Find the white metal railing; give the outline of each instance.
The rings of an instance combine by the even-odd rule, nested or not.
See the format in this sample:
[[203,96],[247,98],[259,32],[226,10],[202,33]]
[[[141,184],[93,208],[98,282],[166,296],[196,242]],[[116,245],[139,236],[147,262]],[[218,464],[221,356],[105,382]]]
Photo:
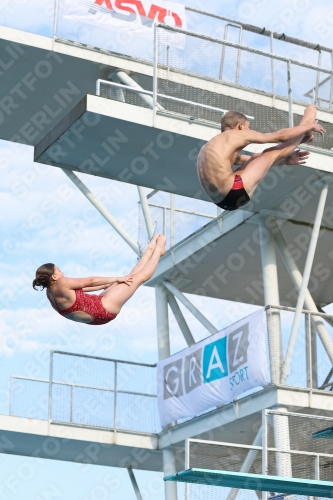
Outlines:
[[[292,89],[292,65],[316,71],[317,73],[316,94],[318,94],[319,83],[319,77],[321,73],[328,74],[331,80],[331,84],[329,104],[329,108],[332,108],[333,94],[333,55],[332,58],[332,70],[323,67],[310,64],[283,56],[275,54],[258,49],[243,45],[239,43],[234,43],[227,40],[223,40],[205,35],[202,35],[195,32],[178,28],[168,26],[161,24],[156,24],[155,28],[154,49],[154,54],[158,54],[158,28],[163,29],[171,32],[185,35],[211,42],[222,46],[222,64],[224,60],[223,56],[225,47],[235,48],[239,51],[243,51],[251,53],[274,60],[284,62],[287,64],[286,80],[288,85],[289,120],[289,126],[292,126],[292,106],[293,102]],[[272,66],[272,94],[275,94],[275,87],[274,66]],[[238,83],[240,56],[237,59],[236,84]],[[154,74],[153,78],[157,80],[157,63],[154,59]],[[222,76],[223,64],[220,70],[221,80]],[[156,113],[156,106],[153,111]]]
[[[48,419],[50,424],[55,423],[65,423],[61,420],[54,419],[53,408],[53,388],[60,385],[71,387],[70,408],[70,419],[65,421],[66,424],[77,425],[83,425],[86,427],[105,428],[104,427],[111,429],[115,432],[120,429],[125,430],[140,431],[140,429],[126,429],[122,426],[118,425],[118,399],[119,395],[128,395],[137,397],[146,398],[157,401],[157,394],[140,391],[130,391],[118,388],[118,384],[123,382],[119,380],[119,366],[136,367],[142,367],[155,370],[157,364],[151,365],[142,363],[123,361],[114,359],[76,354],[60,351],[51,351],[50,356],[50,369],[49,392],[49,398]],[[107,362],[114,365],[113,370],[113,381],[114,387],[100,386],[73,383],[71,382],[60,382],[53,379],[54,369],[54,356],[57,355],[66,357],[79,358],[82,360]],[[110,393],[114,395],[113,406],[113,425],[103,426],[94,423],[88,424],[81,424],[73,420],[73,412],[75,407],[74,388],[87,389]],[[156,433],[159,428],[154,428],[143,433]],[[155,404],[156,417],[158,417],[157,410],[157,404]]]
[[[312,459],[311,463],[307,462],[301,475],[303,479],[327,480],[321,476],[320,459],[328,459],[328,465],[332,468],[333,452],[333,446],[328,446],[330,452],[322,452],[321,447],[325,444],[319,440],[314,440],[311,435],[316,430],[332,426],[333,419],[329,417],[266,409],[262,413],[262,429],[260,441],[262,445],[251,445],[190,438],[185,439],[185,460],[184,469],[187,470],[194,467],[205,469],[213,468],[217,470],[222,468],[218,466],[219,454],[216,450],[220,447],[226,449],[233,460],[225,460],[226,466],[222,469],[227,471],[249,473],[254,461],[258,461],[254,472],[260,475],[272,475],[288,477],[296,477],[292,467],[293,459]],[[300,434],[301,444],[297,439],[291,440],[296,422],[301,427],[307,424],[307,430],[304,434]],[[185,487],[185,499],[190,500],[190,488],[197,488],[186,482]],[[228,500],[236,498],[238,490],[231,489],[226,497]],[[242,449],[247,456],[242,460],[239,454]],[[267,492],[262,492],[262,500],[267,500],[268,496]],[[210,453],[211,447],[216,447],[211,458]],[[272,441],[281,445],[271,445]],[[257,471],[261,461],[261,471]],[[308,446],[308,450],[300,449]],[[221,453],[221,458],[227,457]],[[197,445],[196,449],[190,446]],[[293,426],[292,419],[296,421]],[[308,432],[312,426],[312,432]],[[213,463],[213,467],[207,465]],[[306,441],[302,440],[303,435]]]
[[[160,232],[167,237],[168,244],[171,247],[197,230],[209,221],[213,220],[220,215],[221,211],[218,207],[214,208],[215,214],[197,210],[175,207],[175,194],[170,194],[170,204],[164,203],[148,202],[148,208],[160,209],[160,213],[152,215],[152,210],[150,210],[154,231]],[[144,246],[145,237],[147,229],[145,225],[140,224],[140,217],[142,210],[141,202],[138,203],[139,219],[139,229],[138,233],[139,245]],[[158,193],[157,189],[149,198]],[[191,205],[196,203],[191,200]],[[211,203],[207,206],[211,207]],[[169,212],[169,217],[166,216]],[[180,217],[177,218],[177,213]]]
[[[218,44],[222,47],[221,56],[221,60],[218,80],[223,81],[223,71],[225,63],[225,52],[226,48],[231,48],[237,50],[237,56],[235,80],[234,84],[239,86],[239,77],[241,61],[241,55],[243,51],[267,58],[271,59],[271,91],[270,95],[275,99],[277,85],[274,67],[274,61],[278,61],[286,63],[286,70],[285,79],[287,86],[286,96],[279,96],[288,100],[288,108],[289,126],[293,126],[293,102],[295,102],[293,95],[292,71],[293,65],[317,72],[316,85],[303,95],[306,97],[311,97],[315,104],[327,103],[329,109],[333,108],[333,70],[320,66],[321,58],[319,56],[318,65],[310,64],[273,53],[272,38],[271,39],[271,52],[269,52],[243,45],[242,44],[242,31],[240,26],[239,43],[235,43],[227,40],[228,26],[235,26],[229,22],[225,28],[225,36],[224,40],[204,35],[191,31],[167,26],[163,24],[156,24],[154,38],[153,81],[153,90],[149,91],[144,89],[139,89],[131,86],[100,79],[96,83],[96,94],[101,95],[101,84],[119,89],[139,95],[149,107],[153,109],[153,122],[155,125],[155,118],[157,113],[169,113],[162,106],[158,99],[162,99],[171,102],[188,105],[195,108],[220,113],[224,113],[228,110],[220,108],[158,92],[158,73],[160,66],[158,59],[159,55],[159,49],[158,30],[166,30],[172,32]],[[324,84],[330,82],[330,87],[329,98],[319,96],[319,90]],[[167,65],[169,71],[169,57],[170,47],[167,45],[168,53]],[[183,74],[193,75],[181,69],[177,69]],[[320,81],[320,74],[328,76],[322,81]],[[255,118],[252,116],[247,117],[251,120]],[[200,70],[195,74],[200,76]],[[332,56],[332,69],[333,67],[333,54]],[[249,88],[257,89],[255,86]],[[307,102],[297,100],[296,102]],[[204,74],[203,78],[208,78]],[[190,120],[194,118],[189,116]]]
[[[295,386],[300,387],[306,387],[311,390],[315,389],[324,390],[333,390],[333,371],[330,356],[330,352],[333,347],[333,316],[322,312],[315,312],[304,309],[302,311],[303,322],[299,329],[297,339],[297,348],[295,346],[291,352],[291,370],[288,374],[290,378],[281,376],[281,385]],[[289,337],[296,309],[291,307],[270,305],[265,308],[267,316],[267,326],[268,338],[274,336],[282,335],[282,344],[286,347],[289,341]],[[274,360],[270,360],[269,366],[272,371]],[[272,352],[269,348],[270,356],[277,356],[279,354]],[[293,313],[285,317],[283,315],[284,313]],[[306,380],[300,381],[305,374]],[[297,350],[297,357],[293,352]],[[282,365],[279,372],[282,374]]]
[[[105,85],[126,91],[134,93],[141,96],[151,96],[152,102],[150,103],[146,101],[146,103],[153,109],[154,117],[156,114],[156,110],[167,112],[158,102],[159,97],[167,100],[174,101],[184,104],[190,105],[198,108],[212,111],[221,113],[225,113],[229,110],[214,107],[196,102],[182,99],[171,96],[165,94],[157,93],[153,91],[149,91],[142,89],[138,89],[134,87],[105,80],[99,79],[96,82],[96,95],[99,96],[101,95],[101,84],[105,84]],[[252,120],[255,118],[253,116],[247,115],[248,120]]]
[[[54,423],[74,425],[83,425],[75,420],[75,410],[77,409],[75,397],[76,390],[89,390],[89,397],[98,401],[101,393],[113,394],[113,408],[111,409],[113,413],[113,425],[101,426],[95,423],[92,415],[91,424],[83,424],[88,427],[107,428],[116,432],[118,430],[126,430],[120,422],[122,416],[118,412],[118,397],[122,395],[140,399],[144,407],[144,402],[148,400],[154,401],[155,420],[158,421],[157,402],[157,394],[148,391],[128,390],[122,388],[123,381],[119,379],[119,365],[125,366],[129,371],[132,366],[136,369],[142,368],[154,370],[153,377],[155,379],[155,373],[156,365],[150,365],[142,363],[129,362],[112,359],[78,355],[70,353],[64,353],[60,351],[51,352],[50,373],[50,380],[17,376],[12,376],[10,390],[9,415],[31,418],[35,418],[41,408],[45,418],[41,419],[48,419],[50,423]],[[54,379],[52,374],[54,365],[53,356],[56,354],[98,361],[106,361],[113,364],[113,387],[108,387],[106,380],[104,385],[99,385],[80,383],[76,383],[72,381],[63,381]],[[68,387],[70,395],[69,401],[64,402],[69,418],[61,419],[57,418],[57,411],[54,411],[55,397],[54,391],[60,387]],[[140,431],[141,422],[137,430],[132,428],[127,430],[143,433],[156,433],[160,427],[152,426],[151,430]],[[41,392],[39,384],[44,384],[45,387]],[[33,391],[40,396],[33,398]]]

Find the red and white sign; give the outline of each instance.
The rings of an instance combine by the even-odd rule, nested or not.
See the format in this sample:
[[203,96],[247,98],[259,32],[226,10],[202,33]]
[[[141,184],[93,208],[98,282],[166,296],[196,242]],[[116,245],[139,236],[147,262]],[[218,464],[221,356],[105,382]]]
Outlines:
[[[67,0],[64,8],[63,17],[72,21],[88,23],[101,28],[114,29],[131,32],[140,36],[153,40],[154,32],[154,25],[156,22],[179,28],[186,29],[186,11],[183,5],[162,0]],[[183,48],[185,43],[185,36],[165,30],[163,30],[162,35],[158,39],[163,43]]]

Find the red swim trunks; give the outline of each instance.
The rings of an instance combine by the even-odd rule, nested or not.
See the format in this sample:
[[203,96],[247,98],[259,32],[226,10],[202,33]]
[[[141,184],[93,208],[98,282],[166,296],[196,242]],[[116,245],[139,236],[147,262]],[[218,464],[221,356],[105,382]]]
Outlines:
[[51,301],[47,293],[47,296],[51,303],[55,308],[60,315],[65,316],[69,314],[74,312],[81,311],[85,312],[90,315],[93,319],[93,321],[89,323],[84,323],[90,325],[100,325],[105,324],[115,319],[117,315],[109,313],[103,306],[100,296],[93,294],[88,294],[84,293],[82,289],[77,289],[79,290],[75,290],[76,295],[76,299],[74,303],[69,309],[63,310],[59,309],[57,305],[54,300]]
[[232,187],[228,194],[224,198],[221,202],[215,204],[224,210],[231,211],[236,210],[250,201],[250,197],[249,196],[244,188],[242,177],[236,174],[234,178],[234,182]]

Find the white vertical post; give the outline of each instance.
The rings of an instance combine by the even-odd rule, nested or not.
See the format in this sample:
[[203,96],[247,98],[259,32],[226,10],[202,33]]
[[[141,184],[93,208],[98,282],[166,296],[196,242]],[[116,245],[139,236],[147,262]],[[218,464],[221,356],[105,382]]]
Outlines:
[[308,313],[304,315],[305,323],[305,334],[306,356],[306,367],[307,383],[307,387],[311,389],[312,389],[312,326],[311,322],[310,313]]
[[97,79],[96,84],[96,95],[99,96],[100,96],[100,79]]
[[73,411],[74,395],[74,386],[72,383],[71,388],[71,393],[70,410],[70,422],[73,422]]
[[[271,57],[271,69],[272,87],[273,103],[273,107],[275,104],[275,83],[274,64],[274,59],[275,58]],[[274,34],[271,30],[270,35],[270,51],[272,55],[274,52],[274,43],[273,45],[274,38]]]
[[154,30],[154,44],[153,65],[153,128],[155,125],[156,112],[157,104],[157,91],[158,93],[157,85],[157,81],[158,59],[158,25],[159,24],[155,23]]
[[166,236],[166,209],[167,208],[163,207],[163,236]]
[[[160,361],[170,356],[170,351],[169,328],[167,290],[163,285],[158,285],[155,287],[156,305],[157,328],[158,346],[158,357]],[[163,449],[163,470],[165,476],[177,473],[176,466],[175,454],[172,449]],[[167,481],[165,484],[165,500],[177,500],[177,483],[172,481]]]
[[[268,431],[267,422],[267,411],[265,408],[262,412],[262,475],[267,475],[268,471],[268,450],[267,452],[268,444],[268,434],[267,429]],[[262,494],[262,500],[267,500],[268,496],[268,492],[263,491]]]
[[167,79],[169,79],[170,62],[170,47],[171,46],[167,45]]
[[289,121],[289,127],[293,127],[293,113],[292,94],[292,85],[291,68],[292,68],[290,59],[289,61],[288,59],[287,68],[287,73],[288,93],[288,101]]
[[[263,277],[264,289],[265,305],[280,305],[279,297],[278,278],[276,257],[274,241],[274,237],[271,231],[265,224],[266,218],[260,218],[259,228],[260,232],[260,239]],[[267,310],[267,320],[268,338],[270,358],[271,382],[276,384],[279,383],[282,358],[282,340],[280,318],[280,312],[277,310]]]
[[118,364],[115,360],[114,365],[114,410],[113,415],[114,423],[113,428],[114,426],[113,444],[115,444],[117,439],[117,390],[118,368]]
[[[185,440],[185,470],[191,469],[190,468],[190,441],[187,437]],[[185,483],[185,500],[189,500],[189,483]]]
[[145,190],[145,188],[141,186],[137,186],[141,204],[143,213],[145,220],[148,235],[150,240],[153,238],[154,233],[154,229],[152,221],[147,198]]
[[309,280],[313,262],[318,239],[319,237],[321,223],[328,191],[328,180],[322,179],[323,184],[319,199],[319,201],[312,232],[307,256],[303,274],[302,285],[301,285],[297,302],[295,314],[285,360],[282,370],[281,383],[285,384],[288,376],[298,329],[299,324]]
[[[331,75],[331,81],[330,94],[330,98],[329,105],[330,109],[332,109],[333,103],[333,73]],[[331,67],[332,73],[333,71],[333,51],[332,49],[331,56]]]
[[[163,449],[163,471],[165,477],[171,475],[176,474],[177,470],[176,463],[176,458],[175,453],[173,449]],[[171,481],[165,481],[165,500],[177,500],[177,482]]]
[[10,381],[10,395],[9,410],[9,414],[11,417],[12,413],[12,407],[13,391],[13,376],[12,374]]
[[59,0],[55,0],[54,5],[54,15],[53,34],[52,47],[53,51],[55,47],[55,40],[57,29],[58,14],[59,6]]
[[[287,415],[283,415],[273,414],[274,434],[274,440],[275,448],[280,449],[284,451],[284,453],[277,452],[276,460],[276,464],[277,470],[276,472],[278,476],[288,477],[292,477],[292,470],[291,457],[289,453],[285,453],[285,451],[290,450],[289,420]],[[287,408],[280,407],[276,410],[283,412],[288,412]]]
[[168,309],[167,292],[166,288],[162,285],[158,285],[155,287],[156,307],[157,330],[158,350],[158,359],[161,360],[166,358],[170,356],[169,324],[168,313]]
[[[315,456],[315,480],[319,481],[320,479],[320,456],[316,455],[318,456]],[[313,497],[313,500],[322,500],[318,497]]]
[[52,385],[53,365],[53,357],[54,351],[50,351],[50,360],[49,379],[49,391],[48,400],[49,398],[48,405],[48,434],[50,434],[50,428],[52,416]]
[[173,247],[175,243],[175,194],[171,193],[170,196],[170,247]]
[[[315,86],[314,97],[314,104],[316,104],[320,105],[319,94],[320,76],[320,72],[321,71],[317,70],[316,87]],[[320,68],[321,64],[322,53],[319,47],[318,62],[318,64],[317,64]]]

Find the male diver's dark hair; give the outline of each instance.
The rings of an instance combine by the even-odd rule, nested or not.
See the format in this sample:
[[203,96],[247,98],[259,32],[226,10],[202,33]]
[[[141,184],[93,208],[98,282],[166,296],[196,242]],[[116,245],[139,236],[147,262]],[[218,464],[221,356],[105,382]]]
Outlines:
[[243,113],[235,111],[228,111],[228,112],[224,114],[221,120],[221,132],[223,132],[228,129],[234,129],[240,123],[241,123],[245,124],[248,120],[246,116]]
[[51,286],[53,282],[52,277],[55,271],[55,265],[52,263],[46,263],[48,264],[44,264],[37,269],[36,274],[36,278],[33,280],[32,285],[35,290],[41,289],[42,290]]

